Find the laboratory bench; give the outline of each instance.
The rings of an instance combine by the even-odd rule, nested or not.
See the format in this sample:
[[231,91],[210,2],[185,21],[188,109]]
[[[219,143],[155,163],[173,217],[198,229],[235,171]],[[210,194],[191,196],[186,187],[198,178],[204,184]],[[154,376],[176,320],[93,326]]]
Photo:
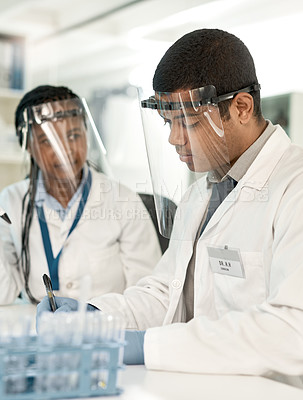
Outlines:
[[119,400],[215,400],[303,400],[303,390],[265,378],[252,376],[216,375],[205,375],[146,370],[145,366],[127,366],[125,370],[120,372],[120,385],[124,390],[119,396],[107,397],[108,399]]

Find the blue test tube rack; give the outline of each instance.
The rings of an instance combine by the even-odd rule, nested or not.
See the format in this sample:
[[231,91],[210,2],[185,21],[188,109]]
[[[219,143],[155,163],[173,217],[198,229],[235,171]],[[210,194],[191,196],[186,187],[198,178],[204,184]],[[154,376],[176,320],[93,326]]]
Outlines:
[[37,336],[28,336],[26,343],[15,345],[11,342],[6,346],[2,344],[0,348],[0,400],[40,400],[89,397],[108,395],[116,395],[121,393],[121,389],[117,387],[118,372],[123,368],[121,361],[123,359],[124,341],[111,341],[100,343],[84,343],[80,345],[62,346],[41,346]]

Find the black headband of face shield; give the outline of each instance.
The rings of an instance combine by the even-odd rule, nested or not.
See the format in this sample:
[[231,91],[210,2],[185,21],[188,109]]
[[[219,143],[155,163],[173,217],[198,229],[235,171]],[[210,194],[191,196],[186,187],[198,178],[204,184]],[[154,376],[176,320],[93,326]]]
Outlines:
[[[146,100],[141,101],[141,107],[146,108],[164,110],[179,110],[183,108],[192,107],[196,107],[203,106],[213,104],[217,104],[220,102],[227,100],[232,99],[238,94],[242,92],[248,93],[260,90],[261,88],[260,84],[254,84],[249,86],[242,89],[218,96],[212,97],[206,96],[197,100],[189,102],[168,102],[164,100],[159,101],[153,96]],[[210,85],[209,88],[213,90],[210,91],[215,91],[215,87]]]
[[[47,122],[55,122],[67,118],[79,116],[83,117],[85,128],[86,124],[85,113],[83,107],[79,106],[70,110],[60,111],[56,112],[51,115],[44,115],[42,114],[40,118],[34,117],[32,108],[24,109],[23,116],[23,122],[18,126],[17,131],[17,135],[19,138],[19,142],[22,147],[24,138],[26,136],[28,142],[28,137],[31,132],[32,126],[35,124],[41,125]],[[27,143],[25,145],[27,148]]]

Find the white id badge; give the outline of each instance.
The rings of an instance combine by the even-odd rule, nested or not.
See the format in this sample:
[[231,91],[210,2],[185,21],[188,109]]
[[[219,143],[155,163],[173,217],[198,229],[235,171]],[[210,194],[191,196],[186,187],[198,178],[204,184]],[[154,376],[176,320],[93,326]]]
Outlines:
[[211,268],[214,273],[218,273],[222,274],[241,278],[245,278],[245,273],[242,260],[241,258],[241,254],[239,249],[234,249],[226,247],[207,247],[209,258]]

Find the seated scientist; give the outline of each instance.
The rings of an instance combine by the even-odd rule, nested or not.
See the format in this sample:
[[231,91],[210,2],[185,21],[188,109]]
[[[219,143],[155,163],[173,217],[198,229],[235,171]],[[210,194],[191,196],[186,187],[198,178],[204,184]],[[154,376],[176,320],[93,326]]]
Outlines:
[[[124,294],[109,294],[91,299],[89,303],[106,313],[118,313],[123,316],[130,331],[126,336],[129,343],[125,350],[125,362],[144,362],[149,369],[197,373],[262,375],[302,386],[303,364],[303,299],[302,291],[303,273],[302,249],[303,233],[303,149],[291,143],[290,139],[279,125],[274,125],[262,116],[260,104],[260,89],[252,56],[242,41],[233,35],[217,29],[200,29],[187,34],[178,40],[170,47],[157,66],[153,80],[154,95],[141,103],[143,121],[146,133],[145,112],[164,123],[158,124],[169,130],[168,140],[191,171],[205,174],[194,182],[178,207],[169,246],[151,275],[140,280],[136,286],[125,290]],[[57,299],[58,311],[77,308],[74,299]],[[38,306],[38,316],[50,306],[46,297]]]
[[15,124],[20,144],[30,154],[30,169],[29,178],[6,187],[0,194],[0,204],[7,213],[13,224],[9,225],[4,221],[0,220],[0,239],[2,247],[0,257],[0,305],[13,303],[22,290],[32,303],[38,303],[45,295],[42,274],[50,275],[55,292],[59,295],[78,298],[82,277],[88,275],[91,279],[91,295],[96,296],[109,292],[123,292],[126,287],[133,285],[142,277],[151,273],[161,255],[158,238],[152,222],[140,198],[126,187],[117,183],[98,170],[105,159],[98,134],[93,128],[91,115],[85,102],[67,87],[45,86],[37,87],[24,95],[16,109]]

